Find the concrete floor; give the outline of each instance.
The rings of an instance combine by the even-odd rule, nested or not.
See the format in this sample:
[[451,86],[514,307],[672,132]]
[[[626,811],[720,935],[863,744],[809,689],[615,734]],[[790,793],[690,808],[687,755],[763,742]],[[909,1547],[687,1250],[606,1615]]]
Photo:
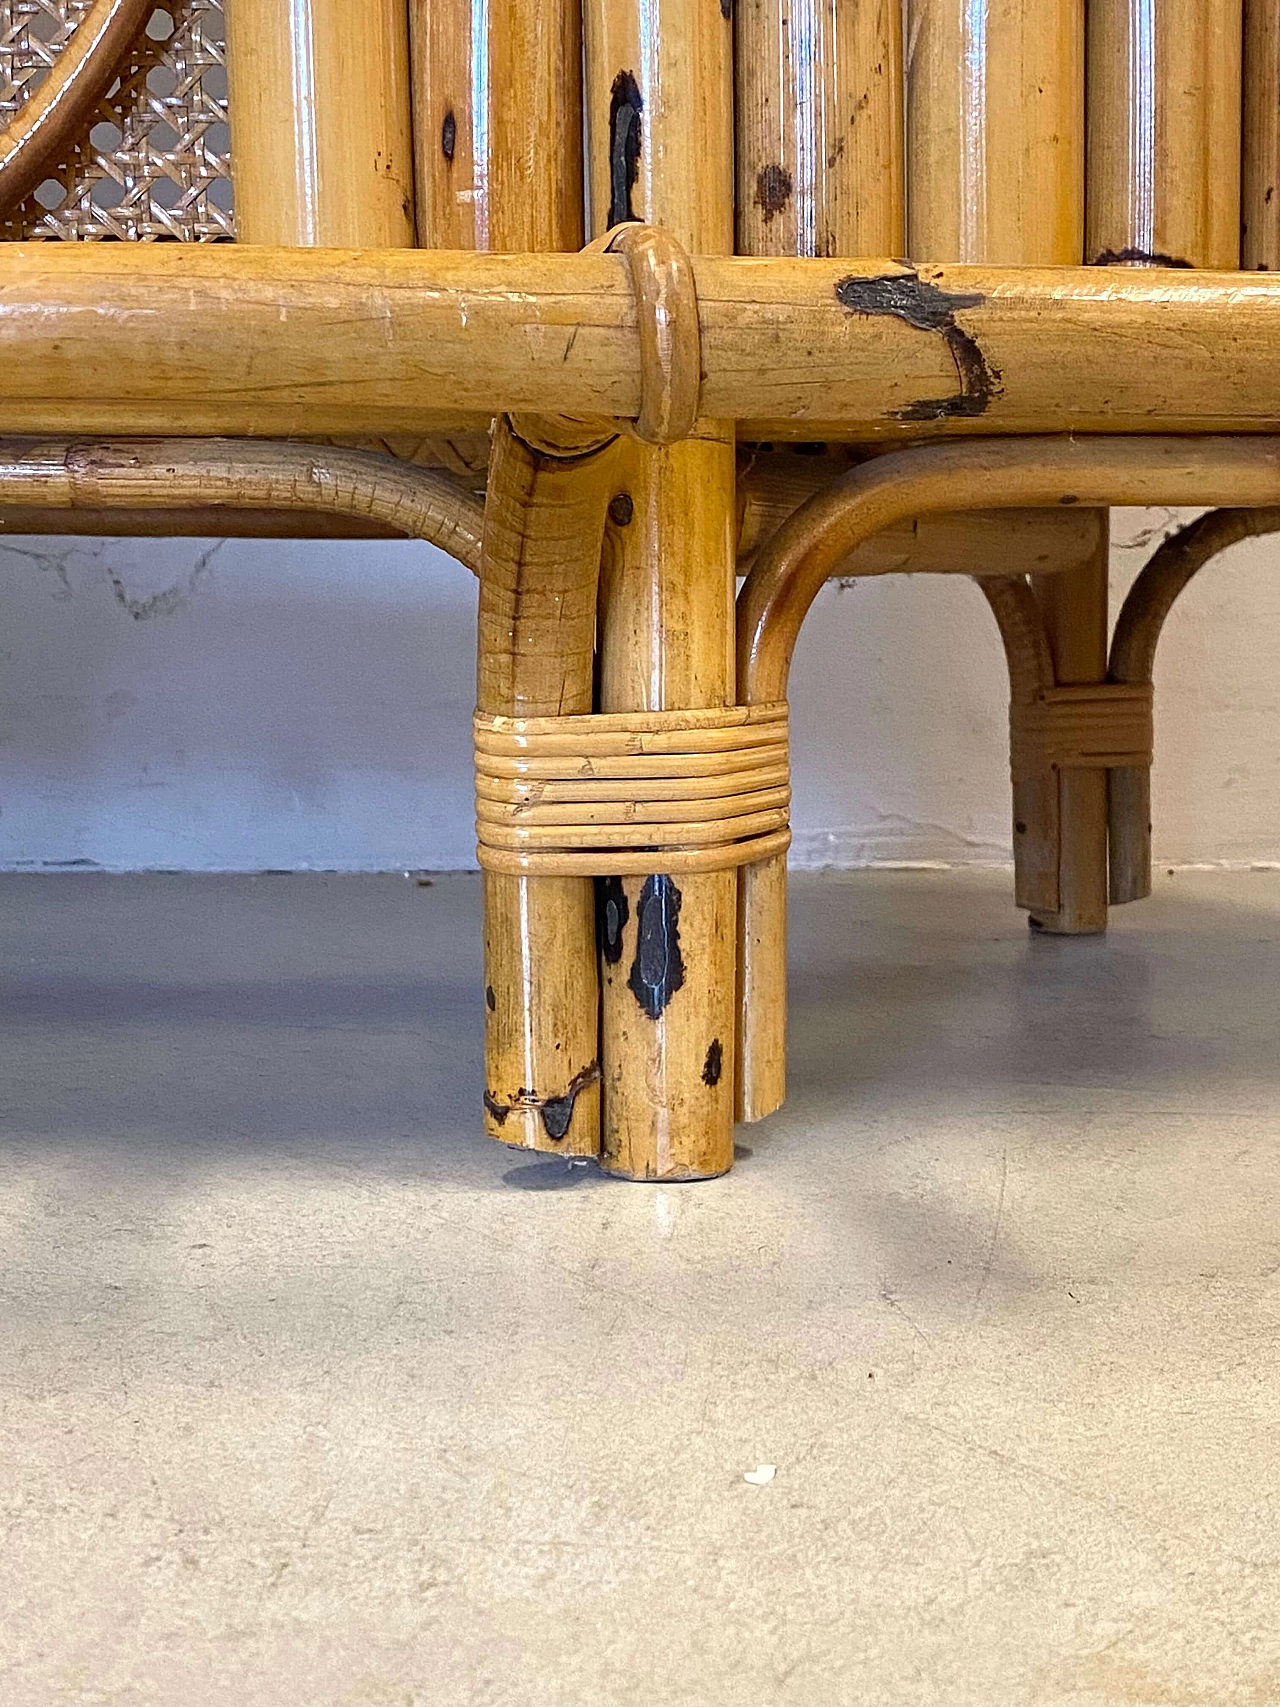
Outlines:
[[[794,912],[793,1101],[750,1132],[735,1174],[703,1187],[645,1188],[505,1151],[476,1135],[481,1076],[476,880],[13,878],[0,880],[4,1076],[0,1085],[0,1695],[2,1707],[630,1707],[1114,1707],[1272,1707],[1280,1698],[1280,875],[1164,877],[1154,901],[1121,914],[1107,943],[1029,939],[1000,875],[914,874],[800,879]],[[778,1467],[765,1487],[743,1481],[761,1463]]]

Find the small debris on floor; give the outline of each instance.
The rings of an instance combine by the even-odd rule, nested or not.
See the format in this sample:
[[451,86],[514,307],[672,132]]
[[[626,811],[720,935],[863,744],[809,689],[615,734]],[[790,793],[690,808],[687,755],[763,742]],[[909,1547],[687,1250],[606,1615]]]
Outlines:
[[764,1486],[772,1482],[776,1474],[776,1466],[768,1464],[761,1464],[754,1470],[745,1472],[743,1478],[745,1482],[755,1486]]

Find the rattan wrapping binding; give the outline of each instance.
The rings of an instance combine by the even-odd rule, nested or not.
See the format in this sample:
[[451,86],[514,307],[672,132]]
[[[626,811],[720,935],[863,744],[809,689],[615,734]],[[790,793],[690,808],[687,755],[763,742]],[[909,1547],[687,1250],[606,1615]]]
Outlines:
[[524,719],[476,714],[475,723],[478,855],[483,869],[519,876],[617,876],[726,870],[784,851],[789,844],[789,762],[787,706],[782,703],[752,707]]
[[1153,759],[1153,690],[1149,684],[1103,684],[1043,689],[1032,703],[1014,704],[1011,711],[1011,766],[1015,784],[1052,770],[1079,769],[1149,768]]
[[[159,8],[125,60],[119,82],[99,105],[84,135],[57,169],[0,226],[3,239],[227,240],[235,236],[229,170],[222,0],[173,0]],[[0,0],[0,124],[23,105],[89,8],[90,0]]]

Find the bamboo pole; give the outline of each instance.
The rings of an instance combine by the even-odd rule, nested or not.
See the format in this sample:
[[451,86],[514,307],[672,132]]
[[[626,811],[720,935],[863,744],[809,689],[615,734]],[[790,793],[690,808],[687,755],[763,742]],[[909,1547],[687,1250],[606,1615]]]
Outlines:
[[[959,260],[1016,265],[1079,264],[1084,241],[1084,9],[1080,0],[1041,0],[1031,6],[1001,0],[978,9],[961,0],[908,0],[908,119],[912,253],[944,254]],[[1032,915],[1040,927],[1064,933],[1101,930],[1106,923],[1106,781],[1104,773],[1075,772],[1054,781],[1020,787],[1014,809],[1014,847],[1020,897],[1030,892],[1026,862],[1044,859],[1027,827],[1049,816],[1031,794],[1052,785],[1062,796],[1051,820],[1060,827],[1059,872],[1053,912]],[[1103,540],[1093,561],[1067,582],[1057,578],[1042,587],[1046,621],[1066,681],[1098,681],[1105,678],[1107,609],[1106,548]]]
[[1244,0],[1242,202],[1242,267],[1266,271],[1280,268],[1280,0]]
[[1087,258],[1094,264],[1122,263],[1232,269],[1240,262],[1241,93],[1242,0],[1089,0],[1089,165]]
[[834,0],[737,0],[735,15],[737,252],[755,255],[844,256],[902,253],[904,234],[901,11],[896,4],[843,5]]
[[[902,91],[902,14],[899,5],[843,5],[836,0],[740,0],[735,9],[737,250],[750,255],[847,256],[903,252],[905,235]],[[744,865],[739,875],[739,993],[736,1112],[743,1121],[756,1122],[783,1105],[786,1087],[786,854]]]
[[1084,211],[1083,59],[1083,9],[1081,0],[992,0],[978,7],[969,0],[906,0],[907,130],[909,254],[1010,265],[1080,262]]
[[568,0],[491,0],[481,9],[468,0],[410,0],[415,108],[415,155],[419,240],[424,246],[517,252],[579,249],[583,240],[581,113],[581,21],[579,7]]
[[[461,0],[412,0],[420,232],[424,240],[498,252],[578,250],[583,240],[581,29],[577,0],[490,0],[483,12]],[[530,444],[501,415],[491,454],[481,574],[477,704],[482,713],[521,716],[590,712],[593,706],[595,605],[611,446],[551,456]],[[593,1157],[600,1148],[600,1082],[594,888],[589,878],[526,878],[485,871],[485,1130],[508,1145]]]
[[[733,1163],[737,874],[731,871],[673,877],[655,864],[649,876],[608,880],[601,887],[603,1122],[602,1165],[631,1179],[700,1178],[725,1172]],[[621,447],[620,488],[611,510],[610,549],[601,590],[600,710],[699,709],[733,702],[733,608],[736,519],[733,421],[708,416],[681,442],[661,448],[632,441]],[[728,254],[733,246],[732,9],[664,0],[641,7],[632,0],[604,0],[586,13],[587,111],[594,230],[634,218],[665,227],[694,254]]]
[[237,235],[242,243],[391,248],[412,246],[414,233],[407,0],[230,0],[227,9],[227,61]]
[[[140,434],[418,434],[472,427],[501,410],[636,419],[641,406],[641,363],[631,285],[624,259],[612,254],[506,256],[424,251],[337,252],[201,245],[46,244],[0,244],[0,415],[8,432],[47,435]],[[1280,427],[1280,278],[1173,271],[918,266],[879,260],[725,258],[703,255],[693,265],[702,335],[702,411],[713,418],[737,420],[743,439],[918,440],[962,434],[1255,432]]]
[[[1100,265],[1236,268],[1241,262],[1241,215],[1264,233],[1269,216],[1259,176],[1275,178],[1275,162],[1264,162],[1257,150],[1277,134],[1276,113],[1264,111],[1268,51],[1274,67],[1276,44],[1260,7],[1251,8],[1250,26],[1258,61],[1248,66],[1251,206],[1242,202],[1242,0],[1092,0],[1089,12],[1089,209],[1087,259]],[[1114,774],[1109,780],[1108,811],[1116,868],[1108,880],[1108,896],[1117,903],[1136,897],[1126,847],[1150,834],[1150,772]]]

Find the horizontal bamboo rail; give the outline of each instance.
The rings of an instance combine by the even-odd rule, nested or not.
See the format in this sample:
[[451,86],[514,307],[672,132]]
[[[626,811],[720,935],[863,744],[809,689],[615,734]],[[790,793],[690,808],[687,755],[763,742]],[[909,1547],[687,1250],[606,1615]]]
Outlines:
[[[246,246],[0,245],[0,419],[20,433],[377,434],[470,427],[504,409],[635,418],[642,407],[641,364],[634,297],[625,258],[605,253],[507,256],[435,251],[257,250]],[[1280,427],[1280,277],[1123,269],[906,268],[890,261],[700,257],[693,262],[702,341],[702,413],[735,420],[744,439],[931,437],[967,433],[1256,431]]]

